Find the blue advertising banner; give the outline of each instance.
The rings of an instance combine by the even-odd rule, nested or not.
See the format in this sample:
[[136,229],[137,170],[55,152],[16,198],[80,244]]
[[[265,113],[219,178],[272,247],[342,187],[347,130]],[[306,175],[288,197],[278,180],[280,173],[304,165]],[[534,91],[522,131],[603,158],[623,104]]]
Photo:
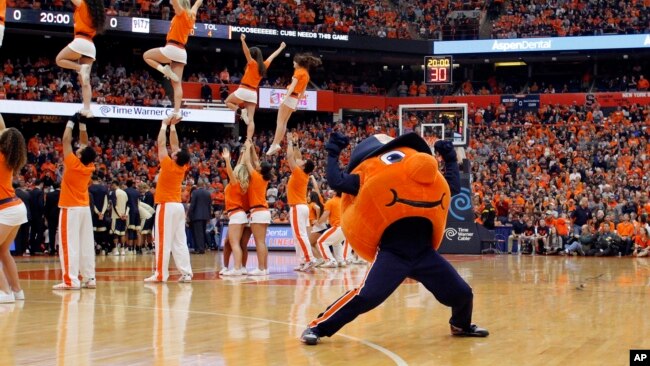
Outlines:
[[[294,250],[294,239],[290,225],[284,224],[273,224],[268,227],[266,241],[268,248],[274,250]],[[225,240],[228,234],[228,226],[224,224],[220,237],[219,247],[223,249]],[[252,235],[248,243],[248,249],[255,249],[255,243]]]
[[551,51],[549,52],[562,51],[625,49],[650,48],[650,34],[636,34],[634,35],[616,35],[594,36],[560,37],[513,39],[501,39],[458,41],[435,41],[433,45],[434,55],[448,55],[486,53],[513,53]]
[[507,112],[518,111],[538,111],[540,104],[540,94],[530,94],[528,95],[501,95],[501,102],[506,108]]

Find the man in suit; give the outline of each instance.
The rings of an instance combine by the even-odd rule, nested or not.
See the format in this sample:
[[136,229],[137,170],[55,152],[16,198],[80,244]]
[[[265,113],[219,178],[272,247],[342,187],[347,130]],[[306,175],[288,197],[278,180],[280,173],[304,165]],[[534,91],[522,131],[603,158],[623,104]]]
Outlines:
[[126,189],[124,190],[127,195],[127,204],[129,208],[127,231],[127,245],[129,251],[134,251],[136,242],[137,242],[141,223],[140,218],[138,204],[140,196],[140,192],[135,188],[133,180],[128,180],[126,183]]
[[59,183],[54,182],[45,196],[44,214],[47,221],[49,242],[48,253],[51,257],[57,254],[56,245],[56,236],[58,227],[60,211],[59,207],[60,187]]
[[108,188],[104,183],[97,175],[93,175],[92,179],[92,183],[89,188],[91,211],[95,242],[100,247],[95,249],[106,253],[110,252],[110,245],[108,235],[107,214],[109,205],[108,194]]
[[22,200],[25,205],[27,209],[27,216],[28,222],[21,225],[15,239],[15,255],[29,255],[28,245],[29,241],[29,231],[30,225],[29,220],[31,220],[30,203],[30,194],[24,188],[23,184],[14,182],[13,185],[17,196]]
[[43,224],[44,212],[44,194],[42,189],[43,185],[41,180],[36,180],[33,188],[30,192],[30,200],[29,205],[31,214],[30,223],[31,228],[30,233],[30,238],[29,242],[31,254],[42,252],[44,250],[41,246],[44,242],[44,228]]
[[205,189],[205,184],[201,181],[196,189],[191,193],[190,206],[188,212],[188,216],[191,223],[192,233],[194,238],[195,248],[195,252],[198,254],[204,254],[205,250],[206,240],[205,241],[207,223],[211,217],[211,197],[209,191]]

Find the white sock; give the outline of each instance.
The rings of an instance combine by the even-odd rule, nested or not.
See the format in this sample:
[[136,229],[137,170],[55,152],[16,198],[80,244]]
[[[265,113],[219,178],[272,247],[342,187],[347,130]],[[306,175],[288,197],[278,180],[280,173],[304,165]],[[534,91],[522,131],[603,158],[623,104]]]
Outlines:
[[159,64],[156,68],[158,71],[162,73],[164,69],[163,65]]

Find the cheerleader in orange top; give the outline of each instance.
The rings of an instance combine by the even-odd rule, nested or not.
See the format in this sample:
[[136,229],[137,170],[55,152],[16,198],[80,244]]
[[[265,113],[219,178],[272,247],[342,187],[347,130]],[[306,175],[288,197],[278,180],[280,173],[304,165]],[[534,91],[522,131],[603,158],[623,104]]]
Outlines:
[[4,35],[5,26],[6,8],[6,0],[0,0],[0,47],[2,46]]
[[294,148],[294,137],[290,132],[287,137],[288,141],[287,146],[287,162],[291,170],[291,174],[287,183],[287,202],[290,207],[289,218],[294,238],[298,245],[296,247],[296,253],[299,257],[301,262],[299,266],[294,269],[297,271],[308,271],[320,262],[315,260],[310,243],[307,229],[309,226],[309,208],[307,204],[307,190],[309,182],[308,176],[312,173],[315,167],[313,161],[303,159],[298,148]]
[[345,293],[307,326],[300,339],[308,345],[316,345],[322,336],[331,336],[362,313],[368,312],[385,301],[407,277],[422,283],[442,304],[451,307],[450,329],[453,336],[486,337],[490,332],[471,323],[473,304],[472,289],[455,270],[437,251],[444,235],[451,194],[460,192],[460,174],[456,155],[452,142],[440,140],[435,146],[436,152],[441,154],[445,162],[445,176],[438,169],[438,161],[432,156],[430,146],[414,132],[394,139],[386,135],[374,135],[360,142],[353,151],[346,172],[339,169],[339,154],[350,142],[345,136],[335,132],[326,146],[328,152],[327,179],[331,188],[344,192],[341,203],[341,222],[343,231],[357,254],[372,263],[360,287]]
[[327,224],[318,224],[318,221],[324,212],[324,207],[318,183],[313,175],[310,175],[311,184],[313,188],[308,197],[309,217],[308,236],[312,251],[316,261],[316,266],[320,266],[324,261],[317,246],[317,240],[327,229]]
[[24,300],[24,294],[20,286],[15,262],[10,253],[10,245],[14,240],[21,225],[27,222],[27,209],[24,203],[16,195],[12,183],[12,178],[25,164],[27,160],[27,151],[25,141],[20,131],[15,128],[6,128],[2,117],[0,114],[0,260],[2,264],[4,276],[7,278],[10,288],[0,292],[0,303],[8,303],[17,300]]
[[[181,275],[177,282],[190,283],[193,275],[185,230],[186,215],[183,203],[182,183],[188,171],[191,156],[187,148],[181,148],[175,125],[171,125],[171,117],[167,117],[162,121],[157,140],[158,159],[160,166],[160,170],[154,196],[154,202],[156,206],[154,230],[155,250],[155,271],[153,275],[144,279],[144,282],[153,283],[167,282],[169,275],[169,266],[170,256],[174,256],[174,262]],[[169,127],[169,151],[167,147],[167,131]]]
[[225,101],[228,108],[236,112],[239,110],[239,106],[243,103],[244,107],[241,111],[241,118],[247,126],[247,140],[252,139],[254,132],[254,115],[258,97],[257,91],[260,82],[265,75],[268,68],[272,62],[287,45],[283,42],[281,43],[280,47],[265,60],[263,60],[262,52],[258,47],[253,47],[249,49],[245,41],[245,34],[241,34],[242,47],[247,60],[246,68],[239,87],[234,93],[229,95]]
[[[96,151],[89,144],[86,120],[76,113],[67,123],[62,139],[63,155],[63,172],[59,202],[60,214],[58,230],[58,237],[60,245],[59,253],[63,282],[54,286],[53,290],[78,290],[82,288],[95,288],[95,252],[93,236],[93,227],[88,188],[90,184],[92,174],[95,170]],[[79,142],[80,146],[75,152],[72,145],[73,137],[73,130],[77,121],[79,122]],[[79,275],[83,276],[83,282],[79,280]]]
[[[249,208],[247,192],[250,184],[250,176],[245,166],[240,163],[232,170],[230,161],[231,157],[228,149],[224,148],[222,155],[225,161],[229,178],[229,182],[225,189],[225,206],[226,212],[229,218],[228,231],[228,237],[234,260],[234,269],[223,271],[222,276],[239,276],[247,274],[242,262],[243,250],[236,244],[241,242],[244,229],[248,222],[247,212]],[[239,154],[244,154],[248,153],[245,148]]]
[[268,251],[266,247],[266,231],[271,221],[271,216],[266,198],[266,193],[269,181],[273,178],[272,167],[269,163],[265,162],[260,163],[256,153],[255,148],[249,139],[245,144],[246,151],[243,155],[242,163],[247,169],[250,176],[250,181],[247,194],[250,207],[250,226],[255,240],[258,263],[258,268],[248,273],[251,276],[263,276],[269,274],[267,262],[268,258]]
[[92,65],[96,58],[96,50],[93,40],[96,34],[100,34],[104,32],[105,18],[105,13],[103,0],[71,0],[75,7],[74,16],[74,40],[70,43],[57,55],[56,60],[57,65],[62,68],[75,70],[79,73],[82,86],[82,93],[83,107],[79,112],[86,117],[91,118],[92,114],[90,110],[90,105],[92,97],[92,92],[90,82],[90,73]]
[[174,107],[172,123],[177,123],[182,119],[182,115],[180,111],[183,93],[181,81],[184,68],[187,63],[187,54],[185,48],[188,38],[194,27],[195,22],[198,9],[201,5],[203,0],[197,0],[194,5],[190,7],[190,0],[171,0],[173,8],[175,14],[172,20],[166,39],[167,44],[163,47],[151,49],[147,51],[143,54],[144,61],[150,66],[161,72],[164,76],[171,80],[174,93]]
[[310,54],[299,54],[294,57],[293,63],[295,71],[291,83],[288,88],[287,93],[283,99],[278,111],[276,123],[276,130],[273,142],[266,154],[273,155],[280,151],[281,147],[280,145],[285,135],[288,121],[292,113],[296,110],[299,100],[303,98],[304,93],[310,80],[309,71],[314,68],[319,66],[323,63],[319,58],[315,57]]
[[648,235],[648,231],[647,227],[641,227],[639,230],[639,234],[636,235],[635,238],[633,256],[639,257],[643,257],[647,256],[650,252],[650,236]]

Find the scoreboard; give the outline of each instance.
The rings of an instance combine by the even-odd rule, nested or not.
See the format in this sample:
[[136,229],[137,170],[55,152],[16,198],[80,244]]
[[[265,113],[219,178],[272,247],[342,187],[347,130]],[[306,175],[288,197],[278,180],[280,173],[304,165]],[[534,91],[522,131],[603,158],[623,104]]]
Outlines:
[[453,59],[452,56],[425,56],[424,61],[424,80],[426,84],[435,85],[445,85],[452,84]]
[[[10,23],[33,25],[42,25],[68,27],[72,29],[74,21],[73,18],[73,13],[41,10],[7,8],[6,21]],[[106,16],[106,31],[115,31],[145,34],[155,34],[166,35],[170,27],[171,22],[157,19],[115,16]],[[190,36],[207,38],[224,39],[231,39],[231,33],[230,26],[204,23],[196,23]]]

